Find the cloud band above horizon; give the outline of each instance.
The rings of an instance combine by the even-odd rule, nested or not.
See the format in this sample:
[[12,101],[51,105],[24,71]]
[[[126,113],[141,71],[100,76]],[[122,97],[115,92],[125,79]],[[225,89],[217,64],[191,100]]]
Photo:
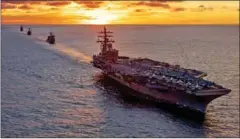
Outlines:
[[239,24],[238,15],[239,17],[239,1],[184,1],[180,0],[170,1],[165,0],[157,1],[85,1],[44,1],[36,0],[32,1],[26,0],[19,1],[9,0],[3,0],[1,4],[2,18],[2,23],[5,24]]

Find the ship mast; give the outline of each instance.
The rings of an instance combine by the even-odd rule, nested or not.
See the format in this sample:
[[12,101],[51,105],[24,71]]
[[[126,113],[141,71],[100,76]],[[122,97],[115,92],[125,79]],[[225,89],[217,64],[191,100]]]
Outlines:
[[98,36],[98,38],[97,42],[100,43],[101,43],[102,51],[101,49],[102,53],[103,53],[107,52],[110,48],[110,45],[111,47],[113,42],[114,44],[114,40],[110,40],[110,37],[114,37],[112,35],[108,35],[114,32],[109,31],[108,32],[106,28],[104,25],[104,30],[100,32],[97,32],[101,35]]

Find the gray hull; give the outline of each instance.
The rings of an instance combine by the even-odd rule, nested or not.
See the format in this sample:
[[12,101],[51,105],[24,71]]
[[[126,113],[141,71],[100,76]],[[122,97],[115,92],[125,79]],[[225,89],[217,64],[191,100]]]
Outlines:
[[176,105],[180,107],[186,108],[192,110],[199,112],[204,113],[206,112],[206,108],[209,103],[210,102],[214,99],[223,95],[220,90],[220,94],[219,92],[212,93],[210,96],[209,94],[205,95],[198,96],[193,94],[189,94],[181,92],[174,92],[170,90],[161,90],[151,89],[147,87],[134,83],[128,83],[115,76],[110,74],[106,74],[107,76],[121,84],[125,86],[134,90],[137,94],[134,95],[145,96],[146,99],[150,98],[160,102],[163,102]]

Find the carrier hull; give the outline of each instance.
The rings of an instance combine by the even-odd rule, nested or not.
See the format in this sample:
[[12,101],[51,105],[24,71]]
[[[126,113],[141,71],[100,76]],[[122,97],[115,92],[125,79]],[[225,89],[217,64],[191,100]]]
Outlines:
[[150,89],[147,87],[140,85],[136,83],[128,83],[111,74],[106,74],[104,75],[114,80],[120,84],[130,89],[134,90],[134,94],[130,92],[132,94],[128,94],[137,97],[139,96],[147,100],[153,100],[156,102],[175,105],[180,108],[188,109],[192,111],[198,112],[204,114],[205,114],[207,106],[212,100],[225,94],[220,93],[212,94],[214,95],[198,96],[189,94],[185,94],[181,92],[174,92],[170,90],[165,90],[159,91]]

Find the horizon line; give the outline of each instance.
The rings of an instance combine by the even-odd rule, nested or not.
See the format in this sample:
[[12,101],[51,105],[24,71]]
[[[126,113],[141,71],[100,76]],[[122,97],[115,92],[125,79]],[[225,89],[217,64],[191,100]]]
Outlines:
[[169,26],[174,25],[184,25],[182,26],[189,25],[198,25],[196,26],[201,25],[201,26],[208,25],[228,25],[226,26],[233,25],[240,25],[239,23],[237,24],[210,24],[212,23],[206,24],[150,24],[152,23],[148,24],[73,24],[75,23],[71,24],[72,23],[66,24],[60,24],[62,23],[58,24],[51,24],[53,23],[48,24],[42,23],[38,24],[32,23],[33,24],[29,23],[1,23],[1,25],[79,25],[94,26],[101,26],[106,25],[104,26],[119,25],[124,25],[122,26],[127,25],[140,25],[138,26],[145,25],[158,25],[156,26],[161,25],[159,26],[163,25],[164,26],[171,25]]

